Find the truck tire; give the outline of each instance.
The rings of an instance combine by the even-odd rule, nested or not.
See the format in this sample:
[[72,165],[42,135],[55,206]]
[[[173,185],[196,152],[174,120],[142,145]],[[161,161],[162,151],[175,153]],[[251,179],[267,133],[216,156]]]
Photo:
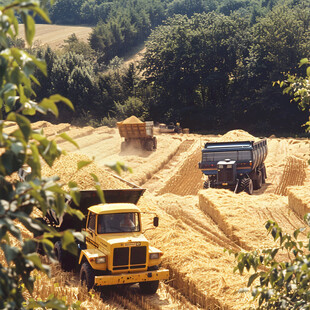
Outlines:
[[153,137],[153,149],[156,150],[157,148],[157,138],[155,137]]
[[250,178],[245,177],[243,178],[239,181],[238,192],[240,192],[245,191],[248,186],[249,180]]
[[248,184],[245,190],[249,195],[252,195],[253,193],[253,182],[251,178],[249,178]]
[[261,188],[263,183],[263,176],[262,171],[258,171],[258,172],[255,179],[253,181],[253,186],[254,190],[257,190]]
[[157,280],[158,281],[141,282],[139,284],[140,290],[142,294],[148,295],[155,294],[157,290],[159,285],[159,281]]
[[127,147],[127,143],[126,142],[122,142],[121,145],[121,152],[124,152],[125,151]]
[[60,264],[62,269],[65,271],[70,271],[74,269],[74,260],[72,260],[73,256],[62,248],[61,241],[57,241],[55,244],[54,249],[55,255]]
[[211,187],[209,179],[208,181],[205,181],[203,185],[203,188],[206,189],[210,188]]
[[153,140],[147,140],[145,143],[145,149],[148,151],[153,151]]
[[91,266],[88,262],[84,262],[81,267],[80,274],[80,279],[81,285],[85,284],[88,290],[90,290],[94,287],[95,273],[95,272]]

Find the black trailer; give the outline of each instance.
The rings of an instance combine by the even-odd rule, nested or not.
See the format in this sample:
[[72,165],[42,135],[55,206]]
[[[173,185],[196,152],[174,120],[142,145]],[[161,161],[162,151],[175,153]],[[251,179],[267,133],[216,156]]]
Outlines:
[[252,141],[224,142],[207,142],[202,150],[202,159],[199,165],[199,169],[208,177],[204,185],[205,188],[211,187],[216,188],[227,188],[237,192],[245,191],[252,195],[253,191],[260,188],[267,177],[266,168],[264,162],[268,153],[267,142],[266,138],[256,142]]

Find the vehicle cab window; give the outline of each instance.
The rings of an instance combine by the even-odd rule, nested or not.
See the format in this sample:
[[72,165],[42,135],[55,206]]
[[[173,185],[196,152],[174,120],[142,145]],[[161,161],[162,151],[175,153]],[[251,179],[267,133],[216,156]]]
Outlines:
[[96,214],[91,212],[90,211],[89,216],[87,228],[88,229],[92,231],[96,231],[95,230]]

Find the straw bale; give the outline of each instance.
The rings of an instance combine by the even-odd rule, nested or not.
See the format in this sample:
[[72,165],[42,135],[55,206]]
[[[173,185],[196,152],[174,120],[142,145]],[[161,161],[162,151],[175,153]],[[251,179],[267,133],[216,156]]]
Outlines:
[[135,116],[131,116],[120,123],[125,124],[133,124],[144,123]]
[[202,308],[215,309],[241,309],[246,308],[249,304],[250,296],[237,293],[238,289],[246,286],[247,275],[241,276],[238,274],[233,274],[233,267],[235,266],[234,257],[223,251],[224,248],[231,249],[236,249],[236,247],[223,233],[208,216],[198,208],[198,203],[197,196],[184,196],[182,197],[171,194],[155,197],[145,193],[139,204],[142,209],[147,211],[156,211],[160,218],[160,226],[154,230],[148,230],[146,234],[152,245],[156,246],[164,252],[163,263],[164,267],[169,267],[171,275],[171,285],[175,288],[194,304],[198,305]]
[[283,173],[281,177],[280,182],[275,191],[276,194],[281,195],[287,195],[287,186],[303,185],[305,181],[307,175],[306,172],[307,166],[307,162],[303,159],[298,158],[294,156],[291,156],[287,158]]
[[260,140],[247,132],[243,130],[239,129],[236,130],[233,130],[228,132],[216,140],[219,142],[223,142],[238,141],[255,141]]
[[288,199],[288,203],[289,207],[293,210],[302,218],[303,218],[305,214],[310,212],[310,186],[296,186],[292,187],[288,187],[287,189]]
[[51,124],[49,125],[43,129],[45,136],[50,137],[50,136],[54,136],[64,132],[67,132],[70,128],[71,125],[67,123],[63,123],[55,125]]
[[252,196],[245,193],[235,194],[227,190],[217,189],[209,189],[205,190],[201,190],[199,194],[199,208],[208,214],[230,239],[243,248],[249,250],[259,248],[272,246],[274,243],[272,237],[268,236],[264,226],[267,220],[271,219],[276,221],[287,233],[291,233],[298,228],[304,226],[304,224],[295,213],[291,212],[291,210],[288,206],[287,197],[270,194],[262,194],[258,196]]
[[91,176],[90,173],[96,174],[103,189],[115,189],[128,188],[129,186],[114,177],[106,170],[98,167],[94,162],[83,168],[77,171],[77,166],[79,161],[90,161],[89,157],[76,153],[71,153],[66,155],[62,155],[60,159],[56,160],[52,168],[50,168],[44,161],[42,164],[42,175],[46,177],[57,175],[60,177],[60,181],[66,184],[70,181],[75,181],[79,186],[80,190],[94,189],[95,182]]

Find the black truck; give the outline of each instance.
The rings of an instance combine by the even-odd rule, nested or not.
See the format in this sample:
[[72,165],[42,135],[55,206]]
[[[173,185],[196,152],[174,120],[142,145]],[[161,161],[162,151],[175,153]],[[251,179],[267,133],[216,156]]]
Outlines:
[[199,169],[207,176],[207,180],[203,183],[205,188],[225,188],[233,190],[235,192],[245,191],[251,195],[254,190],[260,189],[262,185],[267,177],[266,168],[264,162],[268,153],[267,142],[266,138],[256,142],[252,141],[224,142],[207,142],[202,150],[202,159],[199,163]]

